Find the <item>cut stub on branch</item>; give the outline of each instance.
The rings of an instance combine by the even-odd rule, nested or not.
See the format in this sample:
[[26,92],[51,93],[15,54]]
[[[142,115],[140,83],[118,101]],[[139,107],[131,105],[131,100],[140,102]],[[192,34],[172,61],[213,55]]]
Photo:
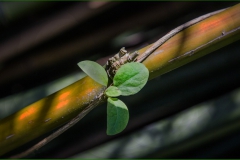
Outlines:
[[138,52],[136,51],[132,53],[128,53],[125,49],[125,47],[122,47],[118,53],[107,61],[106,68],[106,72],[107,70],[108,75],[112,80],[114,76],[115,75],[117,70],[123,65],[130,62],[134,62],[135,61],[137,56],[138,56]]

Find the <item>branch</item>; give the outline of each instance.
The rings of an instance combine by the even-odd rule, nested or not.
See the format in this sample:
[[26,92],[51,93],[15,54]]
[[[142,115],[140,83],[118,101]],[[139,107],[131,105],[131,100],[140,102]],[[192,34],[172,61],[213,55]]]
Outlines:
[[225,9],[223,9],[213,12],[206,14],[190,21],[174,29],[164,36],[157,41],[150,47],[140,56],[138,57],[137,62],[142,62],[157,49],[168,40],[172,37],[176,35],[178,33],[191,26],[204,20],[205,19],[210,17],[227,9],[226,7]]
[[88,113],[94,108],[106,100],[103,95],[103,92],[91,103],[81,112],[69,122],[60,128],[56,131],[45,138],[27,150],[21,153],[10,157],[11,158],[23,158],[29,155],[34,152],[34,151],[39,149],[57,137],[73,126],[77,123]]

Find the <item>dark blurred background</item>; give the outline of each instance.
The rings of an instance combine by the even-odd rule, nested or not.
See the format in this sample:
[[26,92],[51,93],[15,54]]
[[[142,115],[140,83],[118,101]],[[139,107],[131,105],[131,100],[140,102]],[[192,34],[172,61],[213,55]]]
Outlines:
[[[76,81],[84,76],[76,64],[80,61],[88,59],[104,64],[108,58],[117,53],[121,47],[126,47],[128,51],[133,51],[152,43],[171,30],[180,25],[201,15],[237,4],[237,2],[123,2],[91,1],[89,2],[0,2],[0,93],[0,119]],[[129,106],[130,116],[130,122],[125,131],[115,136],[106,136],[106,104],[96,108],[75,126],[33,154],[28,158],[239,158],[238,150],[240,149],[240,70],[240,41],[234,43],[160,77],[151,80],[141,92],[133,96],[120,98]],[[5,157],[25,150],[49,134],[47,134],[5,155]]]

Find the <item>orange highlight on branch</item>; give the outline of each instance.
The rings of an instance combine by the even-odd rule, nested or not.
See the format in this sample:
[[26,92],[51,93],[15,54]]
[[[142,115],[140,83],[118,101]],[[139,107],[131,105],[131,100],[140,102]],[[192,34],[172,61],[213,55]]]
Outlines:
[[70,93],[71,92],[66,92],[64,93],[59,96],[59,100],[62,100],[66,98]]
[[62,106],[68,105],[66,104],[70,101],[68,100],[64,100],[66,101],[63,101],[57,104],[56,108],[58,109],[64,107]]
[[29,109],[20,115],[20,120],[21,120],[31,115],[35,112],[35,109],[33,108],[29,108]]

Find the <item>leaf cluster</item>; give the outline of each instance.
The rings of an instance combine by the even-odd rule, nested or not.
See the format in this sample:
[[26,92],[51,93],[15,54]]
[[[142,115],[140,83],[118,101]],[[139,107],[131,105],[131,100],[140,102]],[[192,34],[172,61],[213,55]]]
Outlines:
[[[149,76],[149,72],[147,68],[141,63],[135,62],[131,62],[123,65],[118,69],[113,79],[113,84],[106,89],[104,94],[108,97],[107,102],[107,135],[114,135],[123,131],[126,127],[128,123],[129,119],[129,114],[127,106],[120,100],[115,97],[122,96],[127,96],[135,94],[141,90],[147,82]],[[95,62],[91,61],[83,61],[78,63],[78,66],[89,76],[97,82],[107,87],[108,81],[108,76],[105,70],[102,66]]]

